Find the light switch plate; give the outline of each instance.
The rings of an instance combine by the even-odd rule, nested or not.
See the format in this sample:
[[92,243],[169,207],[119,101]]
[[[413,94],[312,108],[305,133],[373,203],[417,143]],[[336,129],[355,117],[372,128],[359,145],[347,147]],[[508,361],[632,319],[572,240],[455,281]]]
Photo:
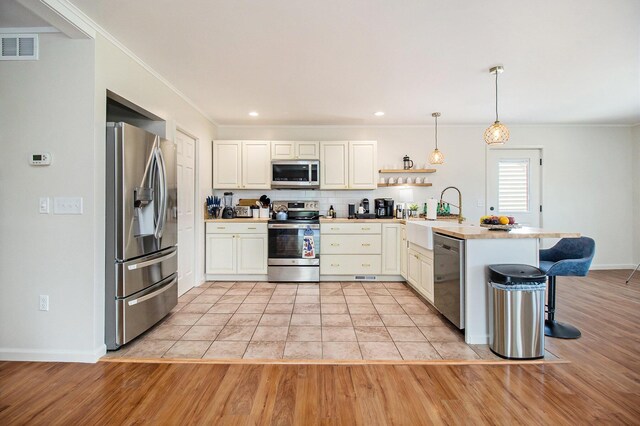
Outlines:
[[71,215],[76,214],[83,214],[83,197],[54,197],[54,214],[67,214]]
[[41,197],[39,200],[39,213],[42,214],[49,214],[50,210],[49,199],[48,197]]

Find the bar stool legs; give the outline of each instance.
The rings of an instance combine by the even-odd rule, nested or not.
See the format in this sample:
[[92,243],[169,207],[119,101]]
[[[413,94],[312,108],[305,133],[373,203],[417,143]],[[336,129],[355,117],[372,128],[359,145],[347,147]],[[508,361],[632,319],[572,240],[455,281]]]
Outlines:
[[548,276],[548,287],[547,318],[545,321],[545,336],[568,339],[575,339],[581,337],[581,332],[576,328],[568,324],[565,324],[555,321],[556,295],[556,276]]

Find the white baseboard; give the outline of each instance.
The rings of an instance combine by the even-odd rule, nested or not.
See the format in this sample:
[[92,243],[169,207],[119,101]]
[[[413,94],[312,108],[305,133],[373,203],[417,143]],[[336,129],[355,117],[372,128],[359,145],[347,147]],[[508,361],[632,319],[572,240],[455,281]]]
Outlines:
[[35,350],[12,348],[0,348],[0,360],[5,361],[23,361],[46,362],[69,362],[92,363],[96,363],[102,356],[106,354],[106,345],[103,344],[93,351],[75,351],[53,350]]
[[590,270],[614,270],[635,269],[637,265],[638,264],[599,264],[597,265],[591,265]]

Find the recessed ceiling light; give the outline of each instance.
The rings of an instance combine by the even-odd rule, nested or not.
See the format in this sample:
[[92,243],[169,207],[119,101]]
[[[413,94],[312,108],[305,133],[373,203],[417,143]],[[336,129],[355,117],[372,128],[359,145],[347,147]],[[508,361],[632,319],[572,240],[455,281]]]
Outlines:
[[374,115],[380,117],[385,115],[386,114],[382,111],[377,111],[379,112],[375,112]]
[[255,111],[251,111],[250,113],[249,111],[249,116],[254,117],[260,116],[259,115],[259,113]]

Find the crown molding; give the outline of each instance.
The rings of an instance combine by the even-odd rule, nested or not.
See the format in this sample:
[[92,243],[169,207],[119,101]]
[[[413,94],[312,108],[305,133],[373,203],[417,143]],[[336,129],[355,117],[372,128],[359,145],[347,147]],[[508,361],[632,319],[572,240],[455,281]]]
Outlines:
[[188,97],[167,80],[111,34],[77,7],[66,0],[18,0],[33,11],[32,7],[36,2],[49,8],[59,15],[60,18],[66,20],[76,27],[84,29],[86,34],[90,34],[94,40],[98,34],[104,38],[115,46],[134,61],[146,71],[162,83],[190,106],[214,126],[219,127],[218,123]]

